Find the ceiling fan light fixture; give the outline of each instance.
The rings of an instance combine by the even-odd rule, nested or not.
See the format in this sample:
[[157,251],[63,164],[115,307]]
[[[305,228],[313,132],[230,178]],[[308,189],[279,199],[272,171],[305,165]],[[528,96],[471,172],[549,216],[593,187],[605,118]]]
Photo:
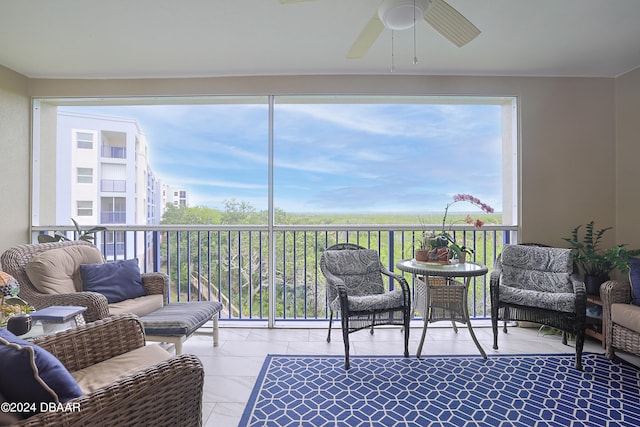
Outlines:
[[389,29],[394,30],[404,30],[413,27],[415,23],[423,18],[431,1],[432,0],[384,0],[378,10],[378,15],[384,26]]

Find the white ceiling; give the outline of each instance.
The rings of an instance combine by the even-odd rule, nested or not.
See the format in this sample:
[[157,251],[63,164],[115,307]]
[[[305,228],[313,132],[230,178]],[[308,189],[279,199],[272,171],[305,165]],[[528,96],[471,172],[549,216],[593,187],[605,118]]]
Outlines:
[[[346,59],[345,55],[362,28],[376,11],[381,0],[320,0],[283,4],[276,0],[0,0],[0,64],[31,78],[122,78],[316,74],[385,74],[391,71],[391,31],[385,30],[363,59]],[[413,65],[413,29],[395,33],[394,50],[395,73],[402,74],[616,77],[640,66],[640,0],[451,0],[447,1],[483,32],[462,49],[453,45],[421,20],[416,29],[418,64]]]

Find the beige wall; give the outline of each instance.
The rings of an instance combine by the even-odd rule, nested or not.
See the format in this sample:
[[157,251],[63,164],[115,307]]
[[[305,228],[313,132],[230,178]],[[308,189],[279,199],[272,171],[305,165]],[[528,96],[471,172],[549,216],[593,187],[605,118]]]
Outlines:
[[[519,100],[520,128],[520,148],[521,240],[561,245],[573,226],[593,220],[603,226],[618,226],[618,234],[633,227],[628,217],[616,213],[616,185],[631,175],[631,167],[615,170],[622,148],[628,142],[619,142],[616,161],[616,132],[623,126],[616,119],[616,109],[633,108],[633,100],[622,105],[614,98],[622,86],[639,88],[640,76],[626,76],[618,79],[592,78],[523,78],[378,75],[374,76],[305,76],[190,79],[106,80],[57,80],[35,79],[29,81],[30,93],[33,97],[91,96],[215,95],[220,94],[331,94],[472,95],[518,96]],[[18,153],[22,162],[10,166],[14,173],[28,181],[28,168],[17,169],[28,155],[28,119],[23,117],[17,122],[22,127]],[[23,228],[30,215],[24,202],[24,211],[14,214]],[[15,235],[0,244],[4,247],[25,241],[23,235]],[[621,115],[633,115],[631,111],[617,112]],[[14,190],[3,186],[2,193]],[[640,103],[640,96],[635,96],[635,104]]]
[[13,245],[26,242],[29,237],[29,226],[30,156],[30,99],[28,93],[28,79],[12,71],[0,66],[0,219],[0,252]]
[[640,192],[638,186],[640,179],[640,172],[638,168],[640,161],[640,68],[617,79],[615,84],[616,134],[616,166],[615,170],[616,186],[616,238],[619,243],[626,243],[635,248],[640,248]]

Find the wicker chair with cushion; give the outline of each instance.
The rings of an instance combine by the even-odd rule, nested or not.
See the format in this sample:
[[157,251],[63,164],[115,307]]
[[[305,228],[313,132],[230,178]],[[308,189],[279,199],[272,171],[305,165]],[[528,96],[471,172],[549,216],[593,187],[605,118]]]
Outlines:
[[[345,351],[345,368],[349,370],[349,333],[370,327],[372,335],[374,326],[381,325],[399,325],[403,327],[404,335],[404,357],[408,356],[409,327],[411,316],[410,290],[405,278],[386,269],[381,262],[377,252],[352,244],[345,243],[332,246],[326,249],[321,256],[320,267],[326,279],[330,313],[327,343],[331,341],[331,327],[334,313],[340,313]],[[384,287],[383,276],[391,278],[400,285],[398,289],[388,291]]]
[[[164,305],[169,284],[167,275],[162,273],[145,273],[141,275],[143,288],[147,295],[139,298],[134,302],[142,311],[133,306],[132,301],[122,301],[114,304],[109,304],[106,296],[97,292],[83,291],[82,280],[79,273],[80,264],[99,264],[104,262],[100,251],[88,241],[72,241],[19,245],[6,250],[0,257],[0,261],[3,270],[14,277],[20,284],[19,296],[28,302],[37,309],[55,305],[60,306],[70,305],[88,307],[84,314],[85,321],[89,322],[105,318],[111,315],[130,312],[142,316]],[[30,276],[36,280],[31,280]]]
[[[173,356],[157,344],[146,345],[142,325],[134,315],[123,314],[94,322],[60,333],[35,339],[32,343],[21,342],[13,336],[15,344],[7,343],[6,332],[0,338],[3,367],[21,364],[27,367],[27,379],[9,379],[5,374],[0,380],[0,401],[24,401],[16,391],[31,380],[37,392],[43,392],[48,403],[36,402],[36,413],[25,419],[7,411],[0,423],[8,422],[18,426],[139,426],[143,425],[164,426],[202,426],[203,365],[195,355]],[[35,364],[42,364],[45,355],[60,366],[56,377],[47,376],[46,382],[33,382],[33,374],[44,378],[47,367],[41,366],[30,372],[24,361],[31,351],[36,351]],[[75,394],[60,393],[62,377],[67,375]],[[10,362],[6,361],[14,352],[21,352]],[[28,399],[35,400],[34,391],[29,391]],[[13,415],[14,421],[6,420]]]
[[605,354],[610,359],[614,358],[616,349],[640,356],[640,258],[630,257],[629,283],[615,280],[604,282],[600,288],[600,295],[602,302],[602,322],[605,338]]
[[[69,305],[88,307],[84,314],[85,321],[89,322],[124,313],[132,313],[139,317],[145,328],[146,340],[173,343],[177,354],[181,353],[182,343],[194,333],[204,333],[212,336],[214,346],[218,346],[218,320],[222,305],[219,301],[168,302],[169,277],[163,273],[141,273],[137,260],[121,260],[105,263],[99,248],[85,241],[66,241],[62,242],[20,245],[9,249],[0,256],[2,268],[20,283],[20,297],[38,309],[54,305],[61,306]],[[213,326],[204,330],[199,329],[211,320]]]
[[498,258],[490,279],[491,313],[494,342],[493,348],[498,350],[498,320],[504,321],[504,332],[507,333],[506,321],[528,321],[556,328],[563,332],[563,341],[566,345],[566,334],[575,334],[576,359],[575,364],[576,369],[582,370],[581,357],[584,343],[586,318],[586,298],[585,285],[574,272],[571,249],[541,247],[529,245],[505,245],[502,253]]

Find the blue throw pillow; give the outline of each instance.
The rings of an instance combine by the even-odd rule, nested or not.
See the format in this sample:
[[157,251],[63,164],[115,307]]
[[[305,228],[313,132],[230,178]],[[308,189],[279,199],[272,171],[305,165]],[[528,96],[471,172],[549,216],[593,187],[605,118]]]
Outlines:
[[73,377],[62,363],[53,355],[39,346],[19,338],[5,329],[0,329],[0,390],[0,394],[9,402],[29,403],[25,409],[29,409],[24,415],[32,415],[40,411],[40,402],[64,403],[83,394]]
[[640,306],[640,258],[633,257],[629,257],[630,268],[629,275],[629,279],[631,284],[632,298],[632,304]]
[[142,284],[141,275],[137,260],[133,259],[131,260],[121,260],[109,263],[99,264],[84,264],[80,265],[80,273],[83,286],[83,290],[97,292],[103,294],[107,299],[109,304],[146,295],[146,292]]

